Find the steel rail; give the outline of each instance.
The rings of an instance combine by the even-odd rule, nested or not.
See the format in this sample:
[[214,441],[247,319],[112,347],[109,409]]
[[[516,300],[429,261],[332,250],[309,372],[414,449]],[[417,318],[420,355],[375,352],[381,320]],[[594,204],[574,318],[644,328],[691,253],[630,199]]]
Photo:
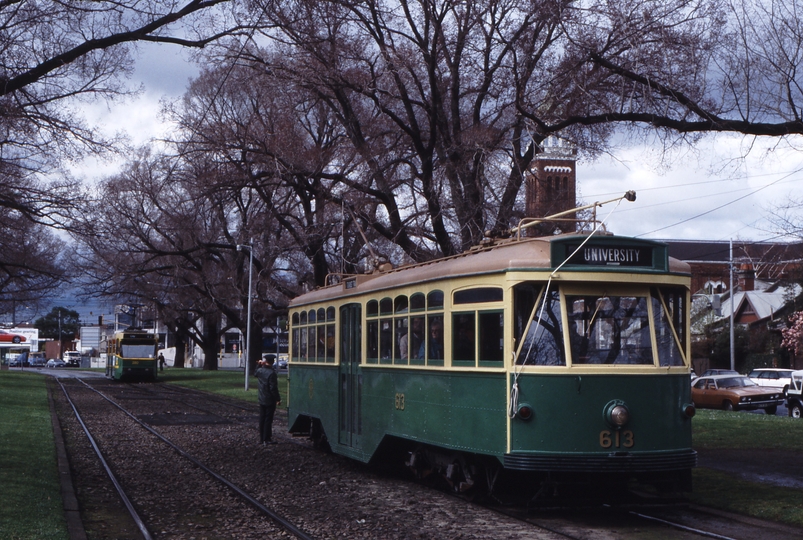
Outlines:
[[61,388],[68,402],[73,410],[77,420],[84,431],[91,445],[127,509],[143,536],[147,540],[152,540],[152,537],[146,526],[131,502],[122,486],[108,464],[95,440],[84,422],[82,417],[66,389],[59,378],[55,378]]

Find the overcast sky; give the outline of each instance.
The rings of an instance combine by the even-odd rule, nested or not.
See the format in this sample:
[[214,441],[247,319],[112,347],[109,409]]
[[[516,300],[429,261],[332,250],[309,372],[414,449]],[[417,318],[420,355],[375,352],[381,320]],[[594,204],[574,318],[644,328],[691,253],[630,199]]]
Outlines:
[[[604,156],[592,161],[581,159],[578,163],[578,196],[585,203],[608,200],[632,189],[638,193],[636,202],[622,202],[607,220],[608,229],[613,233],[658,239],[729,240],[783,240],[767,218],[775,207],[783,203],[798,190],[803,178],[803,153],[774,138],[754,139],[731,134],[707,137],[693,149],[682,149],[668,156],[659,155],[655,145],[619,148],[610,156]],[[162,136],[169,128],[159,118],[160,100],[179,98],[198,71],[186,52],[177,47],[142,44],[134,83],[143,83],[144,92],[136,99],[108,110],[105,105],[88,109],[88,120],[99,124],[110,134],[120,129],[126,130],[135,144],[143,144],[152,138]],[[113,173],[118,165],[87,162],[76,169],[76,173],[89,180],[101,178]],[[598,209],[598,216],[606,217],[616,205],[610,204]],[[746,159],[740,159],[750,146],[751,150]]]

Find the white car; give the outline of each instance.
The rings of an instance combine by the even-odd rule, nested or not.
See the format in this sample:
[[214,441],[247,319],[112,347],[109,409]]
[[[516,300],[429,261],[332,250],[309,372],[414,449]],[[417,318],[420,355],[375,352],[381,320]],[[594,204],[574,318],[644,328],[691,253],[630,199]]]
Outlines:
[[47,361],[46,366],[48,368],[58,368],[65,367],[65,363],[63,360],[59,359],[51,359]]
[[803,417],[803,371],[795,371],[791,376],[792,382],[788,391],[787,394],[786,404],[789,416],[793,418],[799,418]]
[[753,381],[760,386],[782,388],[785,395],[791,383],[791,379],[792,369],[768,368],[759,368],[751,371],[748,377]]

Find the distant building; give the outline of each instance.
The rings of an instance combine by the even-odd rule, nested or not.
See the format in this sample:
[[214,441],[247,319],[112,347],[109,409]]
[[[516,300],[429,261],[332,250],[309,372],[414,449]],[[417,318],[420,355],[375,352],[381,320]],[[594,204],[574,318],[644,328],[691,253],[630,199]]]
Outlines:
[[[544,141],[542,152],[535,157],[534,163],[526,174],[525,213],[526,217],[542,218],[576,207],[577,180],[576,167],[577,149],[564,141],[555,137],[551,137]],[[534,227],[527,231],[530,236],[550,235],[556,232],[574,232],[577,228],[575,220],[576,214],[568,214],[562,221],[551,222]]]

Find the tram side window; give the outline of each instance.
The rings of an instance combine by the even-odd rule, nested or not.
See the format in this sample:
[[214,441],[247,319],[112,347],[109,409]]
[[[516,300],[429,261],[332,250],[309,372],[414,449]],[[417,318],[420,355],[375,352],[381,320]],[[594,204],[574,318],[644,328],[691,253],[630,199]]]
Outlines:
[[308,357],[307,336],[308,336],[307,329],[302,327],[300,330],[300,335],[301,339],[299,360],[303,362],[308,361]]
[[316,356],[318,362],[326,362],[326,325],[318,325],[317,328],[317,344],[316,342],[317,358]]
[[496,312],[479,312],[479,360],[480,366],[496,366],[503,361],[504,342],[503,321],[503,313],[500,311]]
[[452,318],[452,364],[462,366],[474,366],[476,361],[476,334],[475,336],[476,319],[474,313],[455,313]]
[[[409,360],[409,350],[408,319],[407,314],[409,311],[409,303],[406,295],[399,295],[394,300],[394,314],[397,315],[394,319],[394,363],[402,365],[408,364]],[[404,316],[399,317],[400,313]]]
[[293,328],[292,333],[292,338],[293,342],[292,347],[292,360],[300,361],[300,349],[299,328]]
[[407,317],[403,317],[394,319],[394,364],[407,364],[408,362],[409,345],[408,330],[408,321]]
[[375,319],[367,321],[367,362],[371,364],[376,364],[379,360],[379,350],[378,346],[379,336],[379,321]]
[[443,315],[429,315],[427,321],[427,333],[426,340],[422,345],[423,350],[419,352],[421,357],[426,357],[426,364],[432,366],[444,366],[444,346]]
[[379,354],[379,361],[383,364],[388,364],[392,362],[393,334],[393,320],[388,318],[388,319],[380,319]]
[[313,362],[317,361],[317,346],[316,331],[316,327],[312,326],[307,328],[308,332],[308,361]]
[[326,329],[326,363],[335,363],[335,324],[327,324]]
[[412,365],[423,365],[425,357],[425,320],[424,316],[416,316],[410,319],[409,347],[410,357],[409,363]]
[[560,308],[560,296],[557,290],[549,291],[544,306],[544,301],[534,304],[533,292],[529,285],[517,287],[517,302],[515,306],[516,313],[513,318],[527,321],[526,334],[519,345],[516,363],[522,365],[534,365],[547,366],[566,365],[563,335],[563,327]]
[[658,355],[659,365],[664,366],[684,366],[684,361],[683,356],[673,333],[669,317],[660,299],[653,296],[651,299],[655,322],[656,342]]
[[566,296],[567,308],[569,319],[570,344],[573,364],[653,364],[653,359],[648,312],[646,298],[626,296],[590,296]]

